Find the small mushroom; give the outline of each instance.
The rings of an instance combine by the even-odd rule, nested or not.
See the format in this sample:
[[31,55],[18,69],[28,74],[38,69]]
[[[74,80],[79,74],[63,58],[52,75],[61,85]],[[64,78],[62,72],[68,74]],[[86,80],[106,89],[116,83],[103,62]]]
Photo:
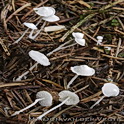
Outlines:
[[37,29],[36,25],[32,24],[34,23],[29,23],[25,22],[23,24],[29,28],[32,29]]
[[51,106],[52,104],[53,97],[52,96],[49,92],[45,91],[39,91],[36,95],[36,97],[37,99],[44,98],[46,99],[39,101],[39,104],[42,106]]
[[75,39],[82,39],[84,36],[84,34],[79,32],[73,32],[72,34]]
[[86,42],[84,38],[83,40],[84,34],[83,33],[77,32],[73,32],[72,35],[75,39],[76,43],[82,46],[85,46],[85,42]]
[[79,97],[73,92],[66,90],[62,91],[59,93],[59,101],[63,102],[65,100],[69,97],[69,99],[63,104],[70,105],[75,105],[79,103]]
[[78,76],[91,76],[95,74],[95,70],[92,68],[86,65],[79,65],[81,66],[77,66],[71,67],[71,71],[76,74],[70,81],[67,86],[67,89],[71,87],[70,86]]
[[44,30],[45,32],[49,32],[56,31],[64,29],[65,30],[66,29],[64,25],[58,25],[56,26],[49,26],[44,28]]
[[48,22],[55,22],[60,20],[60,18],[58,17],[59,16],[54,15],[47,17],[43,17],[42,19]]
[[41,53],[38,51],[32,50],[29,52],[29,56],[38,63],[44,66],[46,66],[50,65],[49,59],[42,53]]
[[27,28],[28,26],[27,30],[25,30],[21,37],[12,44],[14,44],[19,42],[24,36],[28,31],[29,29],[36,30],[37,29],[36,25],[32,24],[34,23],[29,23],[25,22],[23,23]]
[[85,39],[75,39],[76,43],[82,46],[85,46],[86,42]]
[[51,16],[55,14],[55,9],[52,7],[40,7],[38,8],[34,8],[32,9],[36,12],[35,13],[43,17],[47,17]]
[[77,95],[73,92],[66,90],[63,91],[62,90],[59,94],[59,98],[60,96],[59,101],[61,102],[63,102],[58,105],[52,108],[38,117],[37,118],[36,120],[40,120],[46,115],[52,111],[60,107],[64,104],[69,105],[75,105],[79,103],[79,99],[78,95]]
[[17,115],[22,112],[30,108],[35,105],[35,104],[39,102],[40,105],[43,106],[51,106],[52,104],[52,100],[53,100],[52,96],[49,92],[45,91],[39,91],[36,95],[36,99],[33,103],[26,107],[18,111],[17,110],[14,114],[10,115],[13,116]]
[[103,36],[97,36],[97,45],[101,45],[102,41],[103,41]]
[[115,84],[111,83],[105,83],[102,88],[102,92],[104,96],[103,96],[94,104],[89,108],[91,109],[102,101],[103,98],[108,97],[113,97],[119,95],[120,90],[119,89]]
[[102,88],[102,93],[105,94],[103,95],[107,97],[116,96],[119,94],[119,89],[115,84],[111,83],[105,83]]
[[111,50],[111,47],[109,47],[105,46],[104,48],[109,51]]

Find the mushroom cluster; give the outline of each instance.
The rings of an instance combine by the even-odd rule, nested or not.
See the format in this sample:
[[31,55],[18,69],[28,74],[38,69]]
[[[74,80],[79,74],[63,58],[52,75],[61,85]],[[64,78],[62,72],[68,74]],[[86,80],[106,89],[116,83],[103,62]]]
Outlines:
[[36,12],[35,13],[42,17],[43,20],[50,22],[54,22],[60,20],[58,16],[55,15],[55,9],[52,7],[41,7],[37,8],[34,8],[32,9]]
[[38,25],[42,19],[43,20],[45,21],[43,25],[41,26],[40,30],[38,30],[36,34],[33,36],[34,31],[33,29],[29,35],[30,40],[31,39],[35,39],[41,31],[42,31],[46,24],[46,22],[55,22],[60,20],[61,19],[57,16],[55,14],[56,11],[55,10],[53,7],[38,7],[40,8],[35,8],[33,9],[35,12],[37,14],[41,17],[39,21],[36,25]]
[[[37,14],[41,17],[37,24],[36,25],[32,23],[24,22],[23,24],[27,27],[28,27],[26,31],[22,34],[20,38],[16,40],[13,44],[15,44],[19,42],[29,30],[29,29],[33,29],[32,30],[29,35],[30,40],[31,39],[35,39],[38,35],[43,29],[46,24],[46,20],[48,22],[55,22],[60,20],[60,18],[59,17],[55,15],[55,9],[52,7],[38,7],[40,8],[35,8],[33,9],[35,12]],[[35,30],[39,29],[37,28],[38,24],[42,21],[40,20],[44,20],[45,21],[43,25],[42,24],[41,29],[40,28],[34,36],[33,37],[34,30]]]
[[[92,66],[90,65],[77,65],[79,66],[74,66],[69,69],[76,75],[67,83],[66,89],[58,93],[59,99],[59,103],[61,103],[45,112],[43,114],[36,118],[36,122],[38,120],[40,120],[49,113],[60,107],[65,104],[66,105],[76,105],[80,102],[79,97],[75,92],[69,91],[71,89],[69,89],[73,82],[80,76],[93,76],[95,73],[95,69],[89,66]],[[31,30],[29,37],[31,39],[35,39],[37,36],[43,29],[44,27],[44,31],[48,32],[50,31],[54,31],[58,30],[65,29],[65,26],[49,26],[45,28],[46,22],[54,22],[60,20],[58,16],[55,15],[55,9],[52,7],[41,7],[37,8],[34,8],[35,13],[40,16],[40,19],[36,25],[32,23],[26,23],[28,22],[23,23],[27,28],[20,38],[14,42],[14,44],[19,42],[29,30],[30,28]],[[34,67],[35,67],[39,64],[44,66],[48,66],[51,64],[49,58],[46,56],[49,56],[53,54],[55,52],[69,47],[74,45],[76,44],[67,45],[73,40],[69,40],[50,52],[46,54],[46,55],[38,51],[34,50],[30,50],[28,54],[36,63],[27,71],[17,78],[16,81],[19,81],[31,71],[32,71]],[[12,114],[11,116],[14,116],[19,114],[32,107],[38,103],[42,106],[44,107],[47,106],[51,106],[53,102],[53,98],[51,94],[47,91],[38,91],[36,95],[36,99],[33,103],[22,109]],[[119,95],[119,91],[120,93],[118,86],[112,83],[105,83],[102,88],[102,90],[103,96],[94,104],[89,108],[91,109],[102,101],[103,98],[108,97],[113,97]],[[86,42],[84,38],[84,34],[79,32],[73,32],[72,35],[77,44],[82,45],[80,46],[85,46]],[[97,45],[101,45],[103,40],[103,36],[97,36]],[[42,19],[44,22],[39,31],[37,27],[41,21]],[[110,47],[106,47],[106,49],[110,50],[111,49]],[[33,34],[35,30],[37,31],[35,35],[33,35]]]
[[17,111],[10,116],[13,116],[18,115],[20,113],[30,108],[35,105],[35,104],[39,102],[40,105],[43,106],[51,106],[52,104],[53,97],[52,96],[49,92],[45,91],[39,91],[36,95],[36,99],[33,103],[26,107],[18,111]]
[[59,100],[61,103],[47,111],[38,117],[37,118],[36,120],[40,120],[46,115],[52,111],[62,106],[63,104],[68,105],[75,105],[79,103],[79,99],[78,95],[77,95],[73,92],[66,90],[62,91],[59,93]]

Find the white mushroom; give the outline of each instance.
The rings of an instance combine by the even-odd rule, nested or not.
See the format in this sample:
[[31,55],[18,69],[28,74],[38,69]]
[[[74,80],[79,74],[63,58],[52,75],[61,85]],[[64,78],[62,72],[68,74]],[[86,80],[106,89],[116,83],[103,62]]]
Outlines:
[[12,44],[14,44],[19,42],[24,36],[28,31],[29,29],[36,30],[37,29],[36,25],[32,24],[34,23],[29,23],[25,22],[23,23],[27,28],[28,26],[27,30],[25,30],[21,37]]
[[101,102],[103,98],[108,97],[113,97],[119,95],[120,90],[119,89],[115,84],[111,83],[105,83],[102,88],[102,93],[105,95],[103,96],[94,104],[90,107],[92,110],[93,107]]
[[32,29],[37,29],[36,25],[32,24],[34,23],[29,23],[25,22],[23,24],[29,28]]
[[71,67],[71,70],[72,72],[78,74],[76,75],[85,76],[91,76],[95,74],[95,70],[87,65],[81,65],[77,66]]
[[73,32],[72,35],[74,38],[77,44],[82,45],[80,46],[85,46],[85,39],[83,39],[84,35],[83,33],[77,32]]
[[36,12],[35,13],[43,17],[47,17],[51,16],[55,14],[55,9],[52,7],[40,7],[38,8],[34,8],[32,9]]
[[52,104],[53,97],[52,96],[49,92],[45,91],[39,91],[36,95],[36,97],[37,99],[44,98],[44,100],[39,101],[39,104],[42,106],[51,106]]
[[48,58],[47,59],[47,55],[46,57],[43,53],[38,52],[40,51],[31,50],[30,52],[29,50],[29,55],[32,59],[36,61],[36,63],[32,66],[29,68],[29,70],[19,76],[16,80],[17,81],[22,81],[20,80],[24,77],[31,71],[39,64],[43,65],[44,66],[49,66],[50,64],[50,62]]
[[105,83],[102,88],[102,93],[103,91],[104,96],[109,97],[113,96],[117,96],[119,93],[119,89],[115,84],[111,83]]
[[42,19],[49,22],[55,22],[60,20],[60,18],[58,16],[54,15],[47,17],[43,17]]
[[102,41],[103,41],[103,36],[97,36],[97,45],[101,45]]
[[36,120],[40,120],[46,115],[52,111],[58,108],[59,106],[60,108],[63,104],[70,105],[75,105],[79,103],[79,99],[78,95],[77,95],[73,92],[65,90],[63,92],[62,90],[59,94],[59,98],[60,96],[59,101],[63,102],[58,105],[52,108],[38,117],[37,118]]
[[82,39],[84,36],[84,34],[79,32],[73,32],[72,34],[75,39]]
[[66,29],[64,25],[56,25],[54,26],[49,26],[44,28],[44,31],[47,32],[58,31],[59,30]]
[[85,39],[77,39],[75,38],[76,43],[82,46],[85,46],[86,42]]
[[44,66],[46,66],[50,65],[49,59],[42,53],[41,53],[38,51],[31,50],[29,53],[29,56],[38,63]]
[[63,102],[63,101],[69,97],[69,99],[63,104],[70,105],[75,105],[79,103],[79,97],[73,92],[66,90],[62,91],[59,93],[59,101]]
[[77,66],[71,67],[71,71],[76,74],[70,81],[67,86],[67,89],[71,87],[70,86],[79,75],[82,76],[91,76],[95,74],[95,70],[92,68],[86,65],[79,65],[81,66]]
[[111,47],[106,47],[108,46],[104,47],[106,50],[110,51],[111,49]]
[[43,106],[51,106],[52,104],[52,100],[53,100],[52,96],[49,92],[45,91],[39,91],[36,95],[36,99],[33,103],[26,107],[18,111],[17,110],[14,114],[10,115],[13,116],[17,115],[22,112],[30,108],[35,105],[35,104],[39,102],[40,105]]
[[98,41],[99,40],[103,40],[103,36],[97,36]]

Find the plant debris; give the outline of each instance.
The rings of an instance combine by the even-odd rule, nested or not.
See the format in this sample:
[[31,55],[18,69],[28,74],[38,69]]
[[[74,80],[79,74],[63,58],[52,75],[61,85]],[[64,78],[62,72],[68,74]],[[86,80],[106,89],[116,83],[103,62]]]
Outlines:
[[[59,124],[63,123],[68,124],[77,123],[93,123],[97,124],[106,123],[122,123],[124,119],[124,53],[124,0],[86,0],[21,0],[1,0],[0,3],[0,99],[0,124],[41,124],[39,123],[48,124]],[[80,76],[76,79],[68,90],[77,94],[80,100],[78,104],[68,106],[64,105],[46,115],[42,120],[35,121],[35,119],[47,111],[59,104],[59,93],[66,89],[68,83],[75,75],[70,68],[74,66],[78,66],[81,65],[87,65],[95,70],[95,74],[92,76]],[[15,112],[20,110],[31,104],[35,101],[37,92],[44,91],[50,92],[53,98],[52,106],[48,107],[41,106],[37,104],[20,114],[12,117],[11,115]],[[55,22],[44,22],[35,12],[33,8],[38,8],[40,7],[51,7],[55,9],[57,18],[60,18]],[[90,108],[93,104],[103,96],[101,89],[105,83],[114,83],[120,88],[120,92],[118,96],[110,97],[106,97],[98,104],[91,109]],[[51,64],[48,66],[42,66],[30,58],[28,54],[32,50],[37,51],[46,55],[52,51],[55,53],[49,55],[49,60]],[[34,30],[33,33],[38,34],[37,37],[31,39],[29,36],[31,32],[23,24],[24,22],[33,23],[41,31]],[[76,43],[72,33],[79,32],[84,34],[85,43],[84,47]],[[44,32],[43,28],[51,26],[60,26],[64,26],[64,30],[59,30]],[[14,42],[27,30],[27,31],[20,41],[17,43]],[[98,35],[103,37],[102,41],[100,40],[98,44],[97,40]],[[20,80],[15,80],[24,73],[26,75]],[[60,46],[63,48],[55,51],[53,51]],[[30,68],[34,65],[33,69]]]

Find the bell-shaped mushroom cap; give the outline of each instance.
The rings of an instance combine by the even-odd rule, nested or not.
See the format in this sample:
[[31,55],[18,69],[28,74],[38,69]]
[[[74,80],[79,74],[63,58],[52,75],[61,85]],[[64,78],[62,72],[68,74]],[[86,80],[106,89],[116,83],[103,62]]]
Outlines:
[[75,38],[76,43],[82,46],[85,46],[85,39],[79,39]]
[[119,93],[119,89],[115,84],[111,83],[105,83],[102,88],[102,93],[103,91],[104,96],[110,97],[113,96],[117,96]]
[[64,103],[67,105],[74,105],[79,103],[79,99],[78,95],[77,95],[73,92],[66,90],[62,91],[59,93],[59,101],[63,102],[63,101],[69,97],[69,99]]
[[55,22],[60,20],[60,18],[58,16],[54,15],[47,17],[43,17],[42,19],[49,22]]
[[86,65],[79,65],[81,66],[77,66],[71,67],[71,70],[72,72],[78,74],[76,75],[87,76],[91,76],[95,74],[95,70],[92,68]]
[[40,64],[44,66],[46,66],[50,65],[49,59],[42,53],[41,53],[38,51],[31,50],[29,53],[29,56],[34,60]]
[[84,34],[79,32],[73,32],[72,34],[74,38],[78,39],[82,39],[84,36]]
[[29,28],[32,29],[37,29],[36,25],[32,24],[34,23],[29,23],[25,22],[23,24]]
[[41,98],[45,98],[43,100],[39,101],[39,104],[43,106],[51,106],[52,104],[53,97],[52,96],[49,92],[45,91],[39,91],[36,95],[37,100],[38,99]]
[[99,40],[103,40],[103,36],[97,36],[98,41]]
[[111,50],[111,47],[106,47],[108,46],[104,47],[106,50]]
[[38,8],[33,8],[33,9],[35,12],[37,14],[44,17],[48,17],[54,15],[55,13],[55,9],[51,7],[40,7]]

